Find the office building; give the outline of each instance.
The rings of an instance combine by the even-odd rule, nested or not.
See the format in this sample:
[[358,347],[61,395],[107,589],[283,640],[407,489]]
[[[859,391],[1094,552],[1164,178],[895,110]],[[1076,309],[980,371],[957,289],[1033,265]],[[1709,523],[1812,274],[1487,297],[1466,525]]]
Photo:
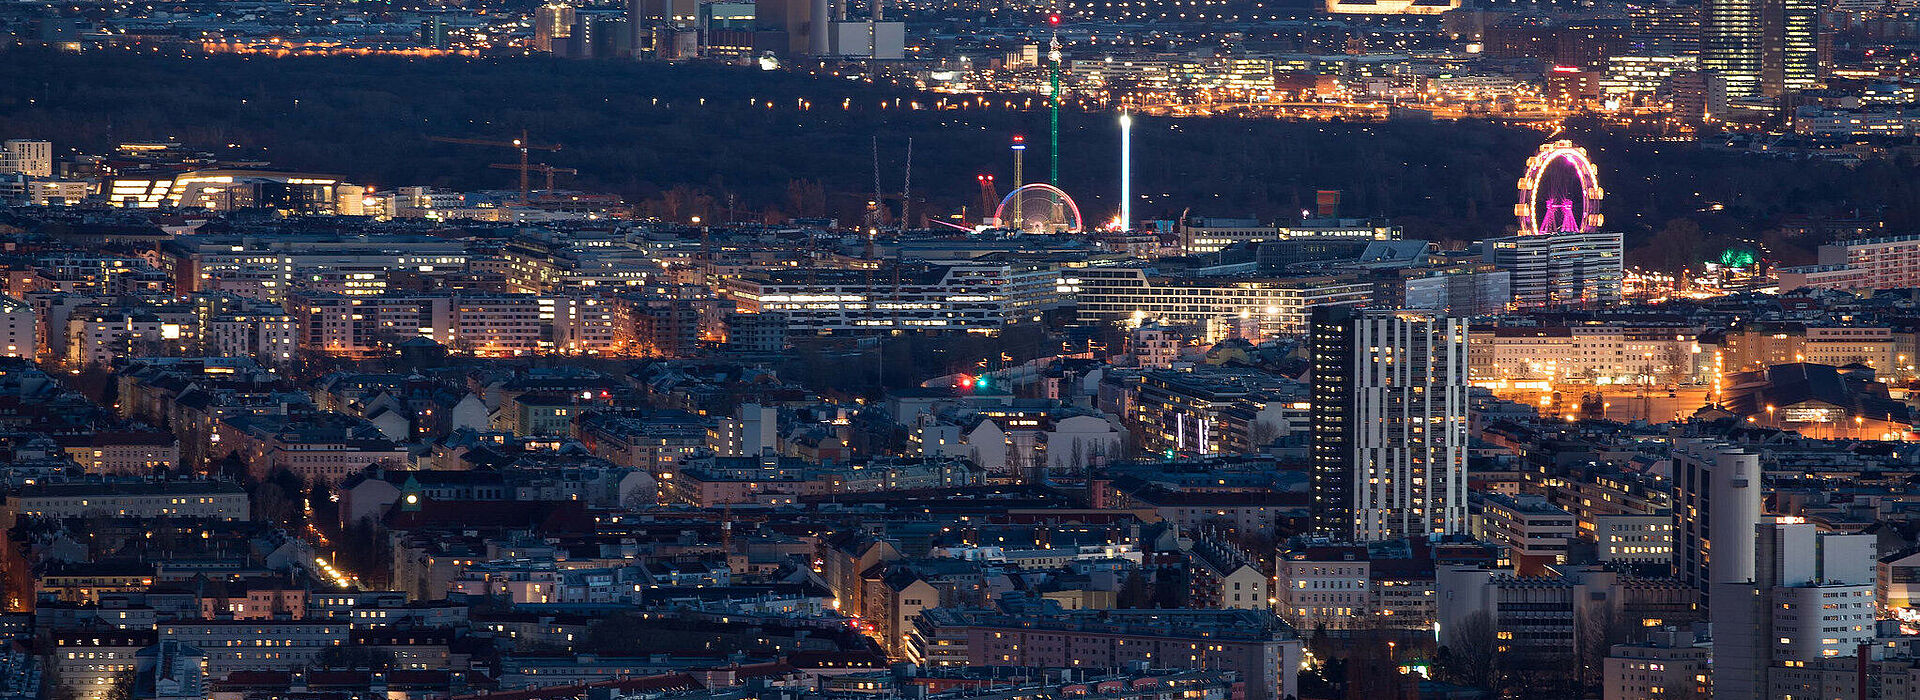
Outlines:
[[576,19],[575,7],[569,5],[555,2],[542,5],[535,9],[533,47],[537,50],[550,52],[554,51],[554,40],[569,38]]
[[1760,75],[1762,71],[1762,41],[1763,31],[1761,11],[1762,0],[1705,0],[1701,7],[1700,65],[1703,70],[1715,72],[1725,81],[1727,97],[1735,99],[1757,97],[1760,93]]
[[[1181,221],[1180,234],[1182,252],[1186,254],[1213,253],[1235,244],[1270,242],[1291,242],[1295,248],[1312,253],[1313,243],[1325,246],[1330,253],[1359,250],[1372,241],[1401,239],[1401,229],[1378,221],[1354,218],[1311,217],[1303,219],[1292,225],[1268,225],[1253,219],[1208,218],[1196,217]],[[1108,67],[1113,62],[1103,62]]]
[[[1753,569],[1729,573],[1718,560],[1728,548],[1716,549],[1712,603],[1708,610],[1713,624],[1714,697],[1730,700],[1756,700],[1795,697],[1827,697],[1830,689],[1818,670],[1829,659],[1858,656],[1875,638],[1874,535],[1825,533],[1802,519],[1783,516],[1755,526],[1750,539],[1739,540],[1743,563],[1752,562]],[[1749,540],[1753,553],[1746,558]]]
[[872,333],[902,330],[996,332],[1010,325],[1040,321],[1044,312],[1063,305],[1069,281],[1050,263],[970,261],[950,264],[898,265],[878,270],[780,270],[750,273],[724,280],[719,293],[744,313],[776,312],[785,316],[789,332],[803,334]]
[[1668,2],[1658,0],[1650,2],[1636,2],[1626,7],[1630,29],[1628,37],[1630,47],[1637,52],[1653,55],[1697,56],[1701,29],[1700,19],[1701,9],[1698,5]]
[[1728,96],[1732,98],[1777,97],[1783,93],[1817,87],[1821,76],[1820,4],[1809,0],[1706,0],[1701,7],[1700,68],[1718,73],[1725,79]]
[[53,175],[53,159],[51,141],[14,139],[0,142],[0,174],[21,174],[31,177],[47,178]]
[[1822,4],[1812,0],[1761,0],[1760,5],[1762,27],[1760,88],[1762,95],[1772,97],[1818,87],[1822,78],[1820,15]]
[[557,353],[573,355],[618,353],[631,340],[627,315],[612,301],[595,298],[517,294],[400,295],[351,296],[321,291],[292,293],[289,303],[299,343],[307,349],[332,354],[359,356],[388,352],[410,338],[426,338],[455,351],[485,357],[504,357],[543,353]]
[[1326,306],[1355,306],[1369,302],[1372,286],[1355,275],[1277,276],[1254,273],[1250,262],[1238,273],[1162,274],[1157,269],[1140,264],[1096,266],[1076,270],[1080,282],[1077,309],[1082,323],[1142,323],[1151,321],[1203,327],[1245,319],[1257,325],[1264,334],[1298,334],[1306,329],[1308,314],[1315,308]]
[[1511,272],[1480,262],[1413,266],[1392,270],[1376,271],[1373,277],[1375,288],[1374,306],[1430,310],[1451,316],[1470,317],[1505,312],[1512,302]]
[[1512,273],[1511,287],[1515,303],[1523,307],[1556,306],[1602,306],[1619,302],[1623,276],[1622,239],[1621,234],[1596,231],[1562,231],[1558,232],[1496,238],[1482,242],[1484,260]]
[[1421,312],[1327,308],[1314,311],[1308,343],[1312,370],[1311,529],[1317,535],[1362,541],[1465,532],[1467,525],[1465,456],[1467,440],[1467,330],[1465,320]]
[[1697,56],[1654,54],[1650,55],[1617,55],[1608,57],[1605,72],[1598,85],[1602,98],[1619,100],[1623,105],[1630,106],[1670,90],[1669,84],[1676,72],[1696,70]]

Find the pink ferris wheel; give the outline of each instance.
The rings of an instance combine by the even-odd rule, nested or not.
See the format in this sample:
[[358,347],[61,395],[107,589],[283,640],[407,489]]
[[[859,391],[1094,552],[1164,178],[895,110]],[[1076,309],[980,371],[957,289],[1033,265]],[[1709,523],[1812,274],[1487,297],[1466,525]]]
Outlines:
[[1599,228],[1604,220],[1598,209],[1605,193],[1597,181],[1597,171],[1584,149],[1573,145],[1570,141],[1562,140],[1545,144],[1528,160],[1526,173],[1518,181],[1518,200],[1514,210],[1522,235],[1583,232]]

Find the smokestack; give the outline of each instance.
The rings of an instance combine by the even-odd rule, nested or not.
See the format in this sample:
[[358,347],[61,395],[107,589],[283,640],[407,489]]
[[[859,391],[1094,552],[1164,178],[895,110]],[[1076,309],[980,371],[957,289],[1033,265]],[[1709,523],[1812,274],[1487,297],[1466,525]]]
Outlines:
[[1317,190],[1316,195],[1316,215],[1321,218],[1338,218],[1341,195],[1341,190]]

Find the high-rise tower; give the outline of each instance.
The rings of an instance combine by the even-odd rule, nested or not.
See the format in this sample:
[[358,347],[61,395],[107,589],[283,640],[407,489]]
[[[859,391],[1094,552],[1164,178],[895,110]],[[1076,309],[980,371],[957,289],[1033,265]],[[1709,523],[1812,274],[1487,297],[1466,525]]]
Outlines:
[[1467,373],[1467,320],[1416,311],[1320,307],[1313,310],[1308,330],[1311,368],[1311,530],[1315,535],[1363,541],[1457,533],[1466,529]]
[[1760,91],[1764,96],[1774,97],[1786,93],[1818,87],[1821,77],[1820,52],[1820,4],[1814,0],[1760,0],[1762,30]]
[[1762,35],[1761,0],[1704,0],[1701,11],[1700,65],[1702,69],[1718,73],[1726,81],[1726,93],[1731,98],[1753,97],[1759,95],[1762,58]]

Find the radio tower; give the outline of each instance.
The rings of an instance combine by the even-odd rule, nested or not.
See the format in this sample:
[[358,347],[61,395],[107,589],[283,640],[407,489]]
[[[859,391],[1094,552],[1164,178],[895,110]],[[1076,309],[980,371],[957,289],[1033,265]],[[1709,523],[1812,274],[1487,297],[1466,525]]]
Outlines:
[[1060,148],[1059,140],[1060,81],[1061,45],[1058,35],[1058,27],[1061,21],[1060,15],[1056,13],[1049,16],[1049,23],[1053,29],[1050,44],[1049,58],[1050,62],[1050,101],[1051,105],[1050,128],[1051,135],[1050,168],[1050,183],[1056,187],[1060,185],[1058,169]]

